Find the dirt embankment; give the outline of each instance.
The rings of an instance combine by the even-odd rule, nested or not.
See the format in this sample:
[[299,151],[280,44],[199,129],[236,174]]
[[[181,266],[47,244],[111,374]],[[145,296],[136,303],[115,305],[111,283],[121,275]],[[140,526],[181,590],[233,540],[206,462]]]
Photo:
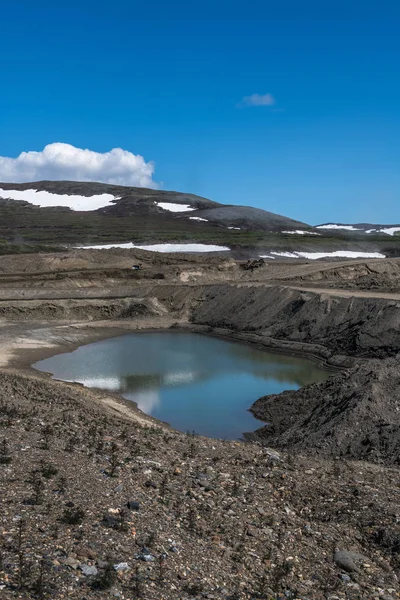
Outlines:
[[400,302],[394,300],[359,297],[345,298],[279,287],[248,287],[232,286],[228,289],[224,286],[213,286],[203,292],[202,301],[192,310],[192,319],[194,323],[216,327],[224,327],[239,331],[252,331],[276,340],[322,346],[332,353],[363,357],[382,357],[394,355],[400,350]]
[[155,309],[150,300],[130,299],[73,300],[69,299],[42,301],[37,300],[33,301],[0,302],[0,317],[15,321],[30,321],[83,320],[94,321],[98,320],[135,318],[155,313]]
[[257,284],[179,285],[153,284],[132,287],[129,298],[100,298],[0,301],[0,317],[12,321],[111,320],[165,316],[169,323],[174,318],[177,322],[212,328],[223,328],[248,335],[258,335],[261,343],[284,349],[308,352],[328,359],[334,355],[345,355],[357,357],[385,357],[394,355],[400,350],[400,301],[388,298],[344,297],[286,287]]
[[257,417],[269,423],[248,437],[262,440],[273,446],[298,451],[304,451],[342,457],[379,461],[396,464],[400,464],[400,398],[398,392],[400,388],[400,354],[396,357],[382,360],[371,360],[332,376],[326,381],[308,386],[297,391],[287,391],[277,395],[266,396],[257,400],[250,410]]
[[318,268],[318,265],[306,267],[303,267],[303,273],[290,273],[287,275],[283,275],[282,279],[286,279],[292,282],[305,282],[332,287],[339,287],[347,289],[377,290],[384,291],[396,291],[400,289],[400,260],[396,259],[389,259],[391,260],[356,261],[345,264],[341,263],[337,265],[333,264],[329,265],[325,264],[322,268]]
[[273,340],[275,345],[302,345],[304,351],[309,344],[309,352],[321,354],[321,348],[325,348],[324,358],[337,354],[364,357],[382,357],[395,355],[400,347],[400,301],[363,297],[343,297],[277,286],[220,284],[216,285],[170,285],[153,284],[132,288],[130,298],[106,298],[0,301],[0,317],[10,320],[96,320],[137,318],[164,314],[170,318],[212,328],[226,328],[238,332],[256,333],[264,338]]

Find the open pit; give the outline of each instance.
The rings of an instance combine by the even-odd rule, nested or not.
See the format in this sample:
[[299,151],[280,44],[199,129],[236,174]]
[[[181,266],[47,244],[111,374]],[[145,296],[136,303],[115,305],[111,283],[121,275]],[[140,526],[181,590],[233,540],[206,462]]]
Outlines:
[[[399,470],[400,416],[399,398],[400,298],[400,263],[398,259],[322,262],[268,262],[254,270],[243,269],[240,262],[221,256],[156,255],[138,250],[74,251],[64,253],[0,257],[0,400],[2,476],[0,486],[2,509],[0,587],[3,598],[36,598],[41,576],[47,597],[78,599],[108,597],[135,598],[284,598],[313,599],[399,598],[400,555]],[[116,394],[55,381],[30,369],[36,361],[87,343],[133,331],[169,329],[205,333],[267,350],[309,357],[333,371],[328,381],[257,400],[251,411],[262,420],[255,443],[227,442],[179,432],[146,415]],[[143,268],[134,272],[131,265],[141,262]]]

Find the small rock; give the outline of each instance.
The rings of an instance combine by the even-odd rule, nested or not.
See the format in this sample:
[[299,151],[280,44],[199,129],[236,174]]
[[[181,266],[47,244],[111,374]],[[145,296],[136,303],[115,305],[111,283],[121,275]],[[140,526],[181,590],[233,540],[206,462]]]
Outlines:
[[157,484],[154,482],[150,480],[147,480],[144,485],[147,487],[156,489],[157,488]]
[[118,485],[114,488],[114,492],[117,493],[122,492],[124,490],[124,486],[122,483]]
[[153,562],[157,559],[152,555],[150,550],[145,546],[144,545],[141,549],[140,553],[134,555],[134,558],[137,559],[141,560],[145,562]]
[[342,581],[347,582],[351,582],[351,577],[347,574],[341,574],[340,577]]
[[140,503],[136,501],[128,501],[127,505],[128,509],[138,511],[140,508]]
[[82,572],[85,576],[92,576],[97,575],[98,571],[96,567],[83,564],[80,564],[79,567]]
[[358,553],[345,550],[337,550],[334,555],[334,562],[340,567],[346,571],[351,572],[359,572],[360,570],[357,563],[369,560],[364,556]]
[[77,569],[80,563],[79,562],[79,561],[71,557],[69,557],[65,559],[64,564],[69,567],[75,570]]
[[281,455],[276,451],[268,448],[266,448],[265,451],[268,456],[272,462],[280,462],[282,459]]
[[259,531],[256,527],[248,525],[247,528],[246,532],[248,536],[253,537],[258,537],[259,535]]
[[113,565],[115,570],[118,572],[125,572],[129,570],[130,570],[130,568],[129,564],[125,562],[121,562]]
[[151,562],[155,561],[155,557],[151,555],[142,555],[142,560],[146,562]]

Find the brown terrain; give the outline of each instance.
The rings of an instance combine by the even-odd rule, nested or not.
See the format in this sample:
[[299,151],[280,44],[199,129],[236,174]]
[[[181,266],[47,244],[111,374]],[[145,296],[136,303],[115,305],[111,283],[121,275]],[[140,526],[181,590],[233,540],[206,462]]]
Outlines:
[[[219,255],[171,255],[114,249],[0,257],[0,425],[1,518],[0,541],[0,598],[78,599],[107,598],[161,600],[194,598],[291,600],[400,599],[400,379],[400,259],[358,260],[329,262],[269,261],[256,267]],[[226,442],[178,432],[144,414],[117,395],[57,381],[30,368],[35,360],[130,330],[165,329],[171,327],[221,336],[278,352],[305,354],[333,369],[329,380],[295,391],[259,399],[250,409],[264,422],[247,442]],[[139,262],[143,269],[131,270]]]

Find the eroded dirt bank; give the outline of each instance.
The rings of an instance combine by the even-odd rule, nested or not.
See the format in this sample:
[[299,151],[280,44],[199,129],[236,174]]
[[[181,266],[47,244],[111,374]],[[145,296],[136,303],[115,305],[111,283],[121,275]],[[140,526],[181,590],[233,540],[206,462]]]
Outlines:
[[361,357],[382,357],[395,355],[400,349],[400,298],[352,297],[343,297],[317,291],[304,291],[288,287],[251,283],[246,284],[178,285],[156,284],[139,286],[132,289],[129,297],[119,298],[100,298],[0,301],[0,317],[7,321],[91,321],[139,319],[154,317],[213,328],[223,328],[238,332],[246,332],[271,338],[273,345],[301,344],[313,346],[327,356],[339,354]]
[[204,292],[201,303],[192,311],[192,321],[214,327],[226,327],[240,331],[253,331],[277,340],[323,346],[328,352],[363,357],[395,355],[400,349],[400,300],[382,299],[360,297],[344,298],[317,292],[312,292],[280,287],[250,286],[233,286],[228,289],[223,286],[214,286]]

